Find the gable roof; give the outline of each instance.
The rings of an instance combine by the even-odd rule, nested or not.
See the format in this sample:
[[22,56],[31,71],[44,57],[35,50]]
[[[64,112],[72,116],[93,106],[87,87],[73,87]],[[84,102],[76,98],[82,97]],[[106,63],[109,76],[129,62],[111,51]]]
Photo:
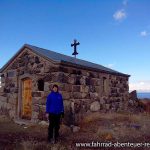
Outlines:
[[78,66],[84,68],[92,69],[97,70],[108,73],[113,74],[124,76],[125,76],[129,77],[130,75],[125,74],[111,69],[98,64],[94,63],[84,60],[76,58],[59,53],[49,50],[37,47],[32,45],[26,44],[9,60],[0,70],[1,73],[11,62],[11,61],[15,59],[18,55],[24,48],[28,48],[29,49],[35,53],[43,57],[53,61],[56,62],[68,65],[76,66],[76,67]]

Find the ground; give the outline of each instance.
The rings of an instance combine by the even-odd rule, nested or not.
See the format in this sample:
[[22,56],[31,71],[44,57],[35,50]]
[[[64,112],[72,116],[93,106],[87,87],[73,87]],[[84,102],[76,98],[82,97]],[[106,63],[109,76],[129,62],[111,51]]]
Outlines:
[[[85,147],[86,143],[90,143],[93,141],[94,143],[99,142],[103,142],[107,143],[111,142],[113,143],[118,141],[119,142],[141,143],[145,143],[150,141],[150,115],[141,113],[140,114],[118,113],[109,113],[105,114],[96,112],[91,115],[86,116],[82,121],[80,125],[81,129],[77,132],[73,133],[70,128],[62,124],[60,130],[61,138],[60,136],[61,141],[56,144],[51,144],[47,143],[47,125],[36,125],[32,124],[28,125],[20,125],[15,123],[11,120],[4,116],[0,116],[0,150],[67,150],[86,149],[90,150],[91,149],[101,149],[99,148]],[[141,149],[149,149],[143,146],[139,148],[117,148],[120,149],[136,149],[140,150]],[[77,147],[75,143],[82,143],[82,147]],[[112,150],[116,148],[110,147],[112,148],[107,148]],[[105,150],[106,148],[100,148]],[[150,144],[149,147],[150,150]]]

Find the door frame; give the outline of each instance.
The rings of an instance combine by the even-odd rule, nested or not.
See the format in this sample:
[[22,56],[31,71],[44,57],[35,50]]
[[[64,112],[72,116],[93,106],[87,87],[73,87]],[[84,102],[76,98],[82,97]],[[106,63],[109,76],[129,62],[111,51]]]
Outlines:
[[[23,80],[27,78],[31,79],[32,81],[32,82],[33,83],[33,75],[32,77],[31,74],[26,73],[26,74],[19,76],[18,83],[19,81],[18,88],[18,97],[17,112],[17,117],[18,119],[22,119],[22,115],[23,103],[22,96],[22,92],[23,88],[22,90],[23,85],[22,87],[23,83]],[[31,120],[32,118],[32,111],[31,113]],[[33,86],[34,85],[32,83],[32,86],[33,87]],[[34,89],[32,88],[30,88],[32,89]],[[31,104],[32,106],[32,103]]]

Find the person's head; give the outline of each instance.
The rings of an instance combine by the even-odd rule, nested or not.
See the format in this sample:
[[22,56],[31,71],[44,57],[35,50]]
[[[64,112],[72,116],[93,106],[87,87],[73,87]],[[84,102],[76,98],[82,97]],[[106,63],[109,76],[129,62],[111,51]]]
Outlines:
[[58,92],[58,85],[54,84],[52,89],[54,92]]

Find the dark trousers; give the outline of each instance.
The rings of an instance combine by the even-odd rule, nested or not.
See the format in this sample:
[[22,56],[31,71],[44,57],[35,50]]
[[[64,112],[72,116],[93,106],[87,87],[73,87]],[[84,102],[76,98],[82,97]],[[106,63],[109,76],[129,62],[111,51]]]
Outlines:
[[60,120],[61,114],[55,114],[49,113],[49,120],[48,135],[48,140],[52,139],[54,137],[56,140],[58,138],[59,134],[60,124]]

